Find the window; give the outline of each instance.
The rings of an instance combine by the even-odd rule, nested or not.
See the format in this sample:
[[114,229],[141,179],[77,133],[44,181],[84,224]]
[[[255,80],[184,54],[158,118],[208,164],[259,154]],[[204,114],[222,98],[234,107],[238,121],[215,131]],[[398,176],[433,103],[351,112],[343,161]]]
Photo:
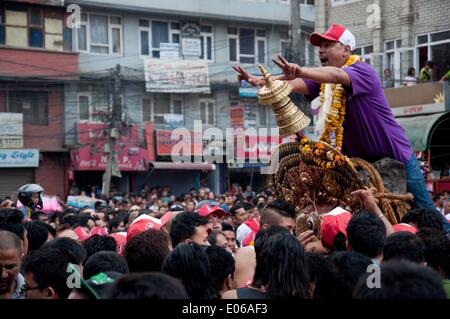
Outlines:
[[142,115],[143,121],[151,121],[156,124],[164,124],[164,114],[183,114],[183,104],[182,99],[173,95],[161,93],[156,93],[149,96],[144,96],[142,99]]
[[208,61],[213,61],[213,33],[212,26],[202,25],[200,27],[201,52],[200,59],[202,59]]
[[[300,5],[301,4],[314,5],[314,1],[316,0],[299,0]],[[281,3],[286,4],[290,4],[290,0],[279,0]]]
[[23,113],[23,123],[33,125],[48,125],[48,92],[11,91],[10,91],[9,92],[9,111],[16,113]]
[[214,125],[215,123],[215,103],[213,99],[200,99],[200,112],[202,123],[206,125]]
[[338,6],[347,4],[360,1],[362,0],[331,0],[331,4],[334,8],[334,6]]
[[0,7],[0,45],[3,44],[5,44],[5,12],[3,7]]
[[369,45],[371,46],[367,46],[356,48],[353,52],[353,54],[361,56],[362,60],[367,63],[370,64],[372,59],[373,51],[373,45]]
[[43,47],[43,24],[42,13],[41,9],[37,8],[30,8],[29,11],[29,47],[39,47],[39,48]]
[[228,29],[229,61],[236,62],[253,64],[256,63],[265,63],[265,58],[267,54],[266,49],[266,30],[260,30],[230,27]]
[[439,80],[448,70],[448,65],[450,65],[450,30],[447,30],[434,33],[422,35],[418,35],[416,39],[416,49],[415,62],[416,74],[419,74],[419,70],[423,67],[426,61],[430,60],[434,62],[434,67],[432,70],[432,76],[434,80]]
[[98,14],[89,14],[81,13],[81,25],[79,29],[77,29],[77,45],[78,51],[84,51],[97,54],[107,54],[120,55],[122,52],[122,18],[117,16],[110,16]]
[[395,80],[395,85],[396,87],[400,85],[401,75],[401,39],[397,39],[399,40],[394,40],[385,42],[384,66],[384,69],[390,69],[391,73]]
[[152,56],[154,58],[160,58],[160,43],[180,43],[180,25],[178,22],[152,21],[145,19],[140,19],[139,22],[140,55]]
[[109,107],[113,99],[110,100],[109,93],[107,87],[100,85],[92,85],[84,88],[79,92],[78,96],[79,118],[81,120],[99,121],[101,122],[105,121],[105,117],[109,114]]

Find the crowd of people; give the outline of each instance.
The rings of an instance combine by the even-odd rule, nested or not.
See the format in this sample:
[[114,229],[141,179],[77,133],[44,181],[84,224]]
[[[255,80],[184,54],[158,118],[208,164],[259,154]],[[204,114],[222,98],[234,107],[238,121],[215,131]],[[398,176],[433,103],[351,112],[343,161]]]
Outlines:
[[[237,186],[223,195],[216,195],[207,188],[192,189],[181,196],[172,195],[168,187],[144,188],[140,193],[124,195],[121,200],[79,209],[65,207],[63,211],[47,212],[34,210],[29,218],[16,208],[4,208],[0,210],[0,298],[11,299],[147,299],[265,299],[270,298],[331,299],[450,298],[450,239],[443,229],[443,221],[433,209],[423,208],[410,210],[403,218],[401,224],[391,225],[383,215],[370,191],[361,190],[353,195],[364,203],[365,210],[353,215],[341,208],[333,210],[323,218],[319,234],[309,231],[296,233],[297,212],[287,201],[274,198],[267,192],[256,193],[249,187],[243,190]],[[435,198],[436,207],[444,214],[450,207],[450,200],[447,193]],[[374,281],[375,288],[368,285],[374,269],[379,272],[379,278]]]

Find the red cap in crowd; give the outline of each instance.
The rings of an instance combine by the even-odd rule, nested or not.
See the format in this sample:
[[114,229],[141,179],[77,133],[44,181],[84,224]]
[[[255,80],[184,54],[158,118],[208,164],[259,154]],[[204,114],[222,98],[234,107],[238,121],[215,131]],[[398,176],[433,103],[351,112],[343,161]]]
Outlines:
[[73,230],[78,237],[80,241],[85,241],[87,239],[91,236],[87,229],[85,227],[79,226],[74,229]]
[[395,232],[399,232],[404,231],[410,232],[414,234],[418,233],[417,232],[417,229],[414,227],[408,224],[404,223],[399,223],[401,224],[397,224],[393,225],[393,228]]
[[119,255],[122,255],[124,247],[125,247],[127,240],[127,233],[125,232],[119,232],[117,233],[113,233],[109,236],[112,237],[116,242],[117,246]]
[[160,230],[170,219],[172,215],[172,212],[168,212],[160,219],[158,219],[144,214],[136,218],[130,226],[128,230],[127,237],[127,241],[136,235],[150,229]]
[[349,212],[345,210],[340,207],[337,207],[331,211],[323,216],[321,226],[321,236],[323,241],[329,246],[333,246],[333,242],[336,235],[340,232],[344,234],[346,238],[347,236],[346,228],[352,216]]
[[205,205],[197,209],[197,213],[202,216],[205,217],[209,216],[210,214],[215,213],[218,217],[219,218],[223,217],[226,214],[224,210],[221,209],[219,205],[213,206],[213,207],[206,205]]

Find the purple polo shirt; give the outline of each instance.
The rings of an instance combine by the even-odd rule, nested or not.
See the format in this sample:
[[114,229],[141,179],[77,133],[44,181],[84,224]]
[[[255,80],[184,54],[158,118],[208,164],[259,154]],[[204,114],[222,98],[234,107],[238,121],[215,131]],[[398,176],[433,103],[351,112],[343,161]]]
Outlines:
[[[350,157],[359,157],[371,162],[385,157],[389,157],[405,163],[410,159],[413,153],[412,149],[403,129],[396,121],[387,101],[379,78],[372,66],[364,62],[359,62],[347,67],[342,68],[349,76],[351,80],[351,87],[346,87],[347,97],[346,115],[344,123],[344,129],[343,152]],[[313,99],[319,96],[320,88],[320,83],[305,79],[310,98]]]

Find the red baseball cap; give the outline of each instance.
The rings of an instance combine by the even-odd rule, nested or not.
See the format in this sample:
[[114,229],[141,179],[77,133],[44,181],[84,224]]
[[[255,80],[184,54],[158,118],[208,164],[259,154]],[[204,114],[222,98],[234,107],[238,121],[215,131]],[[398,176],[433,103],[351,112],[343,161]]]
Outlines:
[[319,46],[322,40],[327,40],[339,42],[345,45],[349,45],[352,52],[356,47],[356,41],[354,35],[346,28],[338,24],[333,24],[325,33],[321,34],[316,32],[312,33],[310,39],[310,43],[314,46]]
[[172,215],[172,212],[168,212],[160,219],[158,219],[144,214],[136,218],[130,226],[127,233],[127,241],[136,235],[150,229],[160,230],[170,219]]
[[414,234],[418,233],[417,232],[417,229],[414,227],[406,223],[399,223],[401,224],[397,224],[393,225],[393,228],[395,232],[399,232],[404,231],[410,232]]
[[322,217],[321,230],[321,237],[324,242],[331,247],[333,243],[335,236],[340,232],[344,234],[346,238],[347,236],[346,228],[352,216],[352,214],[345,210],[340,207],[336,207],[336,208],[329,212]]
[[108,235],[108,232],[104,227],[96,226],[92,228],[90,232],[90,236],[97,235],[103,236]]
[[127,233],[125,232],[117,232],[119,233],[114,233],[110,235],[116,242],[118,249],[119,256],[120,255],[122,255],[124,247],[125,247],[127,240]]
[[79,226],[74,229],[73,230],[78,237],[80,241],[84,241],[90,237],[91,236],[85,227]]
[[218,217],[219,218],[223,217],[226,214],[224,210],[221,209],[219,205],[213,206],[213,207],[206,205],[205,205],[197,209],[197,213],[202,216],[205,217],[209,216],[210,214],[215,213]]

